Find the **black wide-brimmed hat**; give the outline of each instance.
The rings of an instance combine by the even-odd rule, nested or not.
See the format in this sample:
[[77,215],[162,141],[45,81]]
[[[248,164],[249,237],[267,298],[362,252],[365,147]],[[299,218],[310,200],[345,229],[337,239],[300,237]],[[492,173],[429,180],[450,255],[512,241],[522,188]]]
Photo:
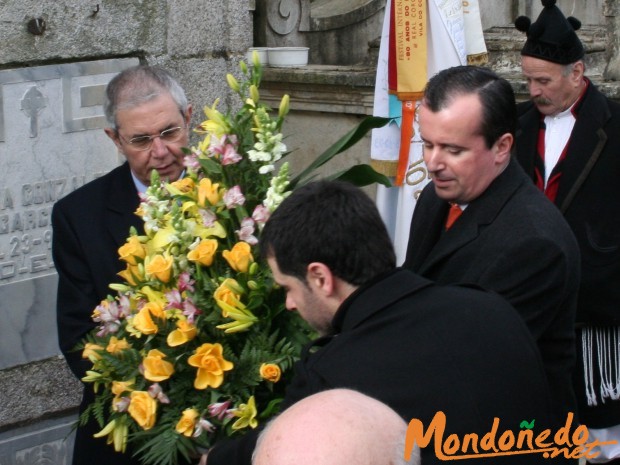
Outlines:
[[542,0],[543,9],[534,24],[527,16],[520,16],[515,21],[515,27],[519,30],[526,33],[527,40],[520,54],[560,64],[571,64],[584,57],[584,48],[582,43],[575,32],[581,28],[581,22],[570,15],[567,19],[556,5],[556,0]]

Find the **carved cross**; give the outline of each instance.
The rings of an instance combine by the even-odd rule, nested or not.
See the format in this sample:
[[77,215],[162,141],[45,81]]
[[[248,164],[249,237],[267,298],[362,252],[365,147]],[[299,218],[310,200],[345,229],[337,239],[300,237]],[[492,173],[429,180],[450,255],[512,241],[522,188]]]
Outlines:
[[21,108],[30,119],[30,137],[34,138],[38,136],[38,116],[41,110],[47,106],[45,96],[38,90],[36,86],[32,86],[25,94],[21,102]]

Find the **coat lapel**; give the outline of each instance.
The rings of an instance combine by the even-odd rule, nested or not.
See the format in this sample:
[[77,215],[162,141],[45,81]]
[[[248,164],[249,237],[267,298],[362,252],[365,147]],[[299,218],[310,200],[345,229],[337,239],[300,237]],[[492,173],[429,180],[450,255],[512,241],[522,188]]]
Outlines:
[[520,118],[520,127],[516,133],[516,137],[517,157],[519,162],[528,176],[534,180],[534,171],[535,169],[534,160],[537,153],[537,144],[540,122],[540,116],[533,103],[523,114]]
[[126,162],[118,171],[116,176],[112,177],[109,187],[108,197],[106,203],[106,223],[108,230],[112,236],[114,241],[119,248],[124,243],[129,235],[129,229],[132,225],[137,229],[139,234],[143,234],[143,221],[134,213],[139,205],[139,198],[130,171],[129,166]]
[[418,270],[419,274],[426,275],[435,266],[441,263],[473,241],[477,239],[483,228],[492,223],[499,214],[507,202],[518,188],[526,179],[516,160],[511,160],[506,169],[491,184],[482,195],[470,203],[457,222],[440,237]]
[[419,199],[412,218],[406,258],[403,266],[417,272],[421,272],[420,268],[425,262],[441,236],[448,210],[448,203],[437,197],[433,184],[429,183],[425,188]]
[[556,199],[555,203],[564,214],[597,161],[607,142],[608,137],[603,128],[605,124],[611,115],[604,97],[597,92],[593,92],[594,88],[591,83],[585,97],[572,133]]

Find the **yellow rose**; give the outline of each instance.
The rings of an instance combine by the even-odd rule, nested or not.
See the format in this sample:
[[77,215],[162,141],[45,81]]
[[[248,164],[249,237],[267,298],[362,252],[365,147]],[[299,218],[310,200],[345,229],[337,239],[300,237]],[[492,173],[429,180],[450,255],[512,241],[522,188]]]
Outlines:
[[183,344],[187,342],[192,340],[197,335],[197,331],[196,327],[185,320],[180,320],[176,322],[177,329],[173,331],[169,334],[167,338],[167,342],[170,347],[175,347]]
[[216,290],[213,295],[213,296],[217,303],[222,302],[231,306],[237,308],[241,305],[240,301],[240,297],[242,289],[237,282],[237,281],[231,278],[227,278]]
[[187,256],[188,260],[199,263],[205,266],[211,266],[213,262],[218,245],[218,241],[213,239],[204,239],[199,243],[197,247],[189,252]]
[[190,178],[182,178],[170,184],[172,188],[177,190],[184,194],[190,193],[194,188],[195,186],[194,181]]
[[223,382],[224,372],[233,369],[234,364],[224,359],[223,354],[223,348],[221,344],[217,343],[214,344],[206,343],[196,349],[195,354],[189,357],[188,361],[189,365],[199,368],[194,384],[195,389],[205,389],[209,387],[218,388]]
[[218,183],[213,184],[210,179],[204,178],[200,180],[198,187],[198,202],[199,206],[203,207],[207,205],[207,201],[211,205],[216,205],[220,201],[221,197],[221,190]]
[[137,286],[139,282],[145,279],[141,272],[141,267],[137,265],[133,265],[128,263],[126,269],[121,271],[122,272],[117,273],[120,277],[130,285],[133,286]]
[[162,255],[158,254],[151,258],[148,262],[146,268],[146,272],[150,275],[154,277],[164,283],[168,283],[170,281],[172,274],[173,257],[167,254]]
[[138,265],[139,260],[143,260],[146,255],[146,249],[137,236],[131,236],[124,245],[119,248],[118,252],[120,259],[126,262],[131,265]]
[[87,358],[93,363],[97,360],[101,360],[101,355],[97,351],[103,350],[102,346],[92,343],[86,343],[83,350],[82,354],[82,358]]
[[137,423],[145,430],[151,429],[154,425],[156,420],[157,402],[154,398],[153,399],[147,391],[133,391],[131,394],[131,400],[128,408],[128,412]]
[[165,360],[166,355],[160,351],[155,349],[151,349],[143,360],[144,374],[145,379],[155,382],[158,382],[166,380],[174,373],[174,368],[173,364]]
[[158,332],[158,327],[153,318],[153,314],[149,310],[148,303],[133,317],[132,324],[139,332],[146,335],[155,334]]
[[180,434],[182,434],[187,437],[191,437],[193,433],[199,413],[196,409],[188,408],[183,411],[182,416],[174,429]]
[[237,242],[230,251],[224,250],[222,254],[232,268],[236,271],[244,273],[247,272],[250,265],[254,260],[251,252],[251,248],[249,244],[245,242]]
[[125,339],[118,339],[114,336],[112,336],[106,348],[107,352],[115,354],[125,349],[131,348],[131,344]]
[[279,366],[275,364],[267,363],[263,363],[260,367],[259,371],[262,378],[273,383],[278,382],[281,376],[281,370]]

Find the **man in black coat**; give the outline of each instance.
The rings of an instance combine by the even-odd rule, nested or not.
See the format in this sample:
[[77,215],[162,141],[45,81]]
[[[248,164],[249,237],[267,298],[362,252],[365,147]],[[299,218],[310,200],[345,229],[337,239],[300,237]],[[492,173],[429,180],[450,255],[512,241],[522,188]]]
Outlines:
[[[287,389],[283,408],[317,392],[334,388],[351,388],[391,406],[406,422],[417,417],[427,429],[436,412],[443,411],[447,418],[444,440],[451,434],[477,433],[481,437],[490,430],[494,418],[500,418],[499,431],[518,430],[522,421],[534,419],[542,430],[550,416],[551,402],[548,384],[536,345],[519,315],[501,297],[475,287],[439,286],[406,269],[395,269],[395,255],[386,229],[372,200],[360,190],[345,183],[322,181],[296,189],[277,209],[266,224],[261,236],[261,251],[272,269],[275,281],[286,290],[286,308],[296,311],[322,335],[305,350],[295,368],[295,375]],[[218,444],[208,453],[207,464],[221,465],[249,464],[256,438],[256,431],[238,439]],[[541,463],[540,453],[494,458],[484,463]],[[438,457],[443,449],[431,441],[422,451],[422,464],[444,463]],[[308,447],[312,447],[312,437],[308,437]],[[477,464],[479,459],[467,459]]]
[[[149,183],[152,170],[157,170],[162,179],[177,180],[184,170],[182,147],[188,145],[191,108],[181,87],[164,69],[140,66],[122,72],[111,80],[106,90],[105,113],[111,127],[104,129],[128,161],[104,176],[91,182],[63,198],[55,204],[52,214],[53,236],[52,252],[59,277],[57,301],[57,317],[59,345],[73,373],[80,379],[92,365],[73,349],[95,325],[91,318],[94,308],[110,293],[109,284],[121,281],[117,274],[125,267],[118,257],[118,248],[125,243],[131,227],[143,231],[143,221],[134,214],[139,205],[139,192],[144,192]],[[103,439],[96,439],[91,436],[102,428],[92,420],[87,426],[77,428],[72,464],[101,465],[139,463],[128,454],[119,454]],[[84,391],[80,414],[92,402],[94,394],[90,385]]]
[[[522,51],[522,69],[527,81],[531,100],[518,105],[519,127],[516,139],[517,157],[527,174],[561,212],[576,236],[581,252],[581,280],[577,310],[577,368],[575,372],[575,385],[581,421],[589,427],[592,435],[620,440],[620,332],[620,155],[620,105],[608,99],[585,77],[584,48],[575,31],[580,28],[580,22],[573,17],[565,18],[554,2],[547,1],[536,22],[532,24],[528,17],[518,17],[514,24],[528,36]],[[608,446],[603,451],[605,456],[620,464],[620,444],[613,453]]]
[[[474,283],[500,294],[512,304],[523,318],[539,347],[550,384],[558,418],[565,417],[566,412],[576,410],[570,377],[574,366],[574,323],[579,273],[579,254],[575,240],[565,221],[553,206],[531,183],[511,154],[516,123],[516,105],[511,85],[489,70],[473,67],[455,67],[440,72],[429,81],[419,113],[420,134],[424,144],[424,159],[432,179],[422,192],[413,215],[407,253],[404,266],[427,278],[442,284]],[[459,212],[458,219],[446,223],[449,211]]]

